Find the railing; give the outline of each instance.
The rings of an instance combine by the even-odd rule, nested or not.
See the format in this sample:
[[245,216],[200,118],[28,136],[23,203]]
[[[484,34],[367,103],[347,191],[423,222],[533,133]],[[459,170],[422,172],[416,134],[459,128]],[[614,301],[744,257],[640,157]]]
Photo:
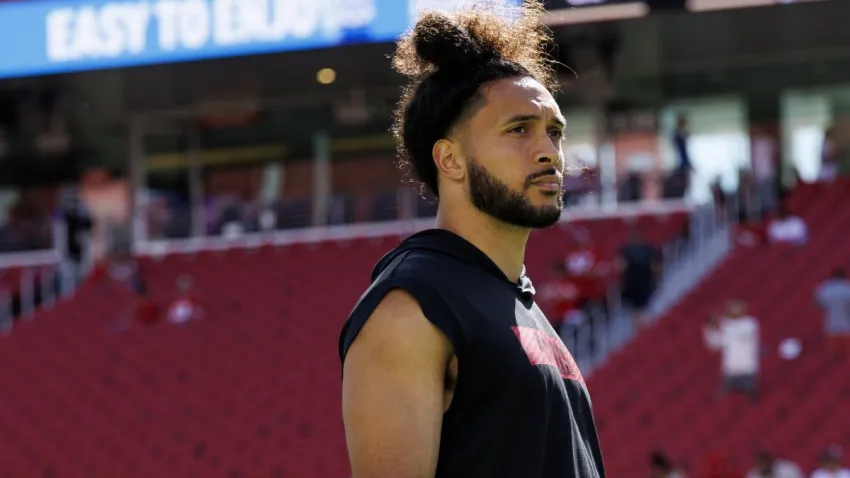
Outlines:
[[[650,326],[659,319],[672,303],[680,298],[721,260],[732,246],[732,233],[740,218],[740,204],[736,194],[727,198],[725,207],[719,208],[713,203],[695,206],[688,213],[688,236],[672,238],[661,246],[662,264],[658,289],[647,313],[643,318],[643,326]],[[578,326],[566,330],[562,337],[584,373],[588,375],[606,360],[609,355],[621,347],[638,333],[635,322],[622,305],[620,286],[615,283],[609,288],[603,307],[593,306],[584,312],[588,318]],[[750,211],[743,216],[762,214]],[[683,280],[683,273],[689,277]],[[659,298],[664,304],[658,304]]]
[[[407,235],[432,226],[434,221],[434,203],[423,201],[411,188],[394,192],[395,199],[386,203],[392,206],[394,213],[404,215],[406,219],[354,224],[331,224],[321,227],[282,228],[274,221],[263,217],[261,209],[244,208],[256,215],[242,215],[223,212],[218,222],[213,221],[208,235],[193,237],[189,234],[181,234],[185,237],[170,237],[166,234],[136,241],[133,245],[135,254],[154,256],[171,253],[188,253],[200,251],[258,247],[264,245],[279,245],[370,237]],[[62,221],[57,221],[54,226],[54,247],[44,250],[0,256],[0,265],[7,275],[6,280],[0,280],[0,329],[8,333],[15,319],[27,320],[38,307],[49,307],[60,297],[73,293],[76,283],[69,265],[63,262],[66,233]],[[650,214],[666,214],[686,211],[690,208],[680,200],[667,200],[615,204],[607,208],[600,207],[592,201],[580,202],[565,211],[561,221],[568,221],[616,216],[626,217]]]
[[51,308],[59,298],[70,297],[76,288],[77,278],[69,265],[65,264],[53,264],[24,268],[19,270],[17,276],[9,280],[4,280],[0,289],[0,334],[8,334],[12,332],[16,321],[26,321],[32,318],[37,309]]
[[[433,217],[436,212],[436,200],[411,187],[403,187],[358,194],[329,193],[326,208],[314,202],[315,197],[308,195],[287,197],[271,200],[254,199],[244,200],[243,191],[206,197],[193,203],[188,195],[181,196],[148,190],[141,204],[135,241],[154,241],[205,236],[234,236],[246,233],[394,221]],[[570,208],[618,209],[620,205],[647,202],[681,201],[682,193],[668,186],[677,176],[652,179],[661,189],[664,199],[651,201],[641,200],[644,179],[637,175],[630,176],[617,185],[617,191],[604,201],[601,184],[592,171],[568,177],[565,181],[565,201]]]
[[[231,229],[231,233],[227,234],[182,238],[139,240],[135,241],[134,252],[143,255],[156,255],[178,253],[190,253],[205,250],[221,250],[233,248],[250,248],[265,245],[282,245],[298,243],[411,234],[434,225],[434,216],[426,216],[399,220],[376,222],[282,229],[257,230]],[[665,214],[688,211],[690,207],[681,200],[666,200],[616,204],[609,208],[601,208],[597,206],[577,207],[566,210],[561,219],[562,222],[586,219],[613,217],[630,217],[649,214]]]

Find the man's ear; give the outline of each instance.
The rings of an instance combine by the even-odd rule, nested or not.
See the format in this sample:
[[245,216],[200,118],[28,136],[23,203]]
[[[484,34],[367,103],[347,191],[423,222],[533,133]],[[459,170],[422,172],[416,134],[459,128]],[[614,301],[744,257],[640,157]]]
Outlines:
[[433,159],[438,170],[449,179],[457,181],[464,179],[466,173],[465,162],[461,153],[460,145],[456,142],[446,139],[441,139],[435,143],[432,152]]

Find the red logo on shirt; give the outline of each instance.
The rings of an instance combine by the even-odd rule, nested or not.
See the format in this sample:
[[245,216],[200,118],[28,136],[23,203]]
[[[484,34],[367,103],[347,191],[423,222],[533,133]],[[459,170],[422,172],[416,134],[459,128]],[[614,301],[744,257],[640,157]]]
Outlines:
[[537,329],[517,326],[512,328],[533,366],[551,366],[557,368],[560,374],[564,379],[576,381],[585,384],[584,379],[573,357],[561,341]]

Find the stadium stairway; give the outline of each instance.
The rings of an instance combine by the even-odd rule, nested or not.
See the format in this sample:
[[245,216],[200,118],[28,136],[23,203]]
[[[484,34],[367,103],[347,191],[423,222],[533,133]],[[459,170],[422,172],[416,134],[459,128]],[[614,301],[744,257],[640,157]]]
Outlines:
[[[820,313],[813,301],[813,290],[838,265],[848,265],[850,242],[843,239],[850,228],[850,183],[803,185],[788,199],[789,208],[808,222],[811,242],[804,247],[768,246],[736,249],[698,288],[677,304],[654,326],[611,357],[589,380],[609,476],[637,476],[648,472],[649,452],[662,449],[691,468],[692,476],[700,478],[700,464],[710,455],[725,456],[735,469],[747,470],[754,450],[764,448],[781,457],[793,459],[811,471],[824,447],[836,443],[850,448],[850,414],[846,413],[850,398],[850,361],[836,362],[825,352]],[[719,359],[703,347],[702,328],[709,314],[717,310],[730,298],[745,298],[753,315],[761,321],[762,339],[762,397],[753,405],[742,397],[714,398],[719,382]],[[787,338],[797,338],[802,344],[802,355],[793,361],[779,358],[778,344]]]
[[[132,308],[133,298],[125,286],[110,282],[84,284],[72,297],[37,311],[30,321],[16,323],[13,332],[0,340],[0,438],[0,474],[3,478],[82,477],[206,477],[238,478],[258,477],[343,478],[348,472],[340,410],[340,367],[337,356],[337,339],[342,322],[368,282],[369,271],[376,260],[399,241],[399,236],[168,255],[158,259],[144,259],[151,296],[165,303],[173,296],[175,281],[184,274],[194,278],[196,295],[205,311],[205,318],[176,326],[167,322],[150,325],[135,324],[119,334],[114,326]],[[546,281],[552,260],[561,256],[568,231],[558,227],[536,233],[529,248],[528,267],[535,281]],[[601,251],[612,255],[624,239],[628,224],[618,220],[587,221],[586,225]],[[636,219],[649,239],[662,240],[681,230],[685,215]]]

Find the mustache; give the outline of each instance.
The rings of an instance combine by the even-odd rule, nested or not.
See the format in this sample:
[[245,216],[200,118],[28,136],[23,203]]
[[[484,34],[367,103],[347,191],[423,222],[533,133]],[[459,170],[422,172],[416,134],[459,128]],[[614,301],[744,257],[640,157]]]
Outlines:
[[526,188],[531,187],[532,183],[538,179],[543,177],[550,176],[556,176],[562,180],[562,174],[559,170],[554,167],[551,167],[546,169],[536,172],[526,178],[525,184]]

